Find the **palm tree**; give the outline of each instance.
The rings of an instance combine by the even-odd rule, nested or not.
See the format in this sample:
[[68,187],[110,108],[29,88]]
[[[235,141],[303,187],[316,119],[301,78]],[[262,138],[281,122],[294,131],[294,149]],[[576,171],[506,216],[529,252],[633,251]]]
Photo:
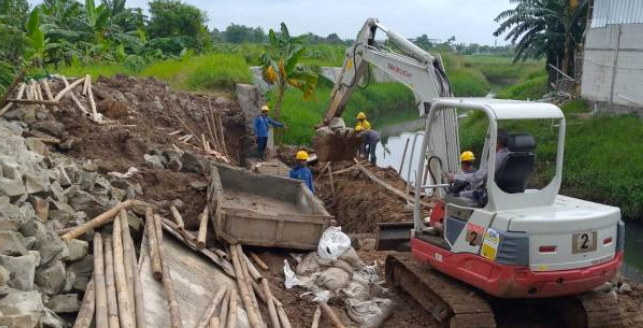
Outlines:
[[276,92],[277,98],[275,106],[273,108],[275,119],[280,120],[280,110],[282,105],[284,94],[288,86],[301,90],[305,101],[312,96],[319,77],[309,68],[300,64],[299,61],[305,52],[303,44],[304,40],[304,36],[296,37],[291,37],[285,24],[281,22],[281,30],[278,36],[271,28],[269,34],[269,45],[265,52],[261,57],[264,80],[268,83],[276,86]]
[[[495,22],[501,22],[499,28],[494,32],[494,36],[499,36],[508,31],[505,40],[509,40],[516,45],[514,61],[523,60],[530,58],[546,58],[547,63],[559,68],[568,75],[573,76],[574,67],[573,63],[576,51],[580,49],[584,31],[586,26],[588,7],[588,0],[510,0],[510,2],[516,4],[515,8],[504,11],[495,18]],[[548,68],[550,80],[553,80],[554,72]]]

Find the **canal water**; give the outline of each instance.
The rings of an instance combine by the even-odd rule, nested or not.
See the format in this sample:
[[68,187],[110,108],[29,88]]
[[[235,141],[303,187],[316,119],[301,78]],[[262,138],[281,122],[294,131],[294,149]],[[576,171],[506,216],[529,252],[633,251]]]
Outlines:
[[[391,166],[396,170],[401,173],[402,178],[408,181],[413,181],[416,173],[418,161],[422,157],[419,156],[422,140],[422,136],[418,136],[415,145],[413,149],[413,140],[415,135],[424,128],[424,120],[415,120],[411,121],[392,125],[387,125],[379,122],[378,131],[382,134],[382,139],[376,150],[377,160],[378,166],[383,167]],[[622,268],[622,273],[627,277],[637,281],[643,283],[643,225],[632,223],[632,220],[626,220],[626,241],[625,262]],[[410,138],[407,150],[407,154],[404,164],[400,172],[400,165],[402,161],[406,140]],[[415,150],[415,155],[409,169],[410,153]]]

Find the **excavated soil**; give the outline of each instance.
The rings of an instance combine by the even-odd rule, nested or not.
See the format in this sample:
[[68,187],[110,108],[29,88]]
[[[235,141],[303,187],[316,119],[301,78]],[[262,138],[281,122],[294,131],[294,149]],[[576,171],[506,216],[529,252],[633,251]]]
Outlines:
[[[140,79],[123,76],[117,76],[112,78],[99,78],[94,87],[94,94],[97,99],[98,112],[115,121],[113,125],[97,125],[81,115],[69,98],[65,97],[61,110],[55,113],[56,119],[65,125],[66,134],[63,139],[73,140],[74,146],[66,153],[72,157],[92,160],[97,164],[99,172],[105,173],[114,171],[124,173],[131,167],[135,167],[142,172],[132,179],[141,185],[143,193],[141,199],[155,203],[179,199],[186,204],[181,211],[188,229],[198,229],[198,215],[203,209],[206,203],[206,192],[190,188],[190,183],[198,181],[207,182],[208,175],[181,171],[177,172],[163,169],[145,168],[144,154],[153,154],[172,149],[172,143],[182,150],[198,154],[202,151],[196,137],[188,143],[179,142],[178,137],[192,132],[198,135],[208,135],[208,126],[204,124],[206,111],[212,108],[221,115],[227,151],[230,158],[236,163],[244,159],[246,134],[243,116],[237,103],[223,98],[212,98],[208,96],[182,92],[171,91],[166,83],[153,79]],[[175,130],[183,130],[180,134],[172,136],[167,135]],[[62,83],[54,86],[55,90],[63,89]],[[188,130],[182,124],[188,125]]]

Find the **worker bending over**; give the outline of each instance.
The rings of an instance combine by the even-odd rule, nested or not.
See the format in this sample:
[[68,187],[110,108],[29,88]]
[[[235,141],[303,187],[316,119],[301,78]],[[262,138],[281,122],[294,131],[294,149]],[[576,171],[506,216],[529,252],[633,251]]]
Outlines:
[[355,128],[360,127],[360,126],[365,130],[369,130],[372,128],[371,127],[370,123],[366,120],[366,116],[364,112],[359,112],[356,117],[357,118],[357,122]]
[[254,132],[256,136],[257,150],[256,157],[261,160],[266,160],[265,152],[267,145],[270,127],[285,127],[284,124],[271,119],[268,115],[269,111],[269,107],[265,105],[261,107],[261,113],[255,118],[254,123]]
[[474,167],[474,165],[475,157],[473,152],[471,151],[465,151],[460,155],[461,167],[462,173],[473,173],[478,170]]
[[381,138],[380,134],[374,130],[366,129],[361,126],[356,126],[355,131],[359,136],[364,138],[362,146],[360,148],[360,156],[364,158],[369,158],[371,164],[376,165],[377,158],[376,157],[376,148]]
[[307,163],[309,156],[307,152],[302,150],[296,153],[296,164],[294,168],[289,172],[289,177],[293,179],[297,179],[305,182],[306,185],[310,190],[314,195],[314,188],[313,184],[312,173],[310,169],[308,168]]
[[[488,168],[486,165],[474,172],[470,173],[461,173],[457,174],[449,173],[447,175],[447,179],[449,183],[453,183],[456,181],[465,182],[469,184],[468,190],[463,191],[458,195],[472,199],[482,204],[483,200],[484,186],[487,178]],[[507,146],[508,133],[503,130],[498,130],[497,134],[496,151],[496,173],[506,160],[510,152]]]

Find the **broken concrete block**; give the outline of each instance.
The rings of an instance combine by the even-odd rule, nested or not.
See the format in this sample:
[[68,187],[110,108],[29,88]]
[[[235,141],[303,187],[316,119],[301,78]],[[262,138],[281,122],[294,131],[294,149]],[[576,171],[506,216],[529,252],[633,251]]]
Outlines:
[[49,121],[43,121],[32,124],[30,128],[41,131],[56,137],[60,137],[64,131],[66,129],[65,128],[64,124],[56,121],[51,120]]
[[28,291],[26,292],[12,292],[0,300],[0,322],[0,326],[5,326],[11,328],[32,328],[39,327],[44,306],[43,306],[40,293],[36,291]]
[[33,250],[36,244],[37,239],[34,237],[25,237],[24,240],[25,244],[25,248],[28,250]]
[[125,198],[127,194],[128,193],[124,190],[119,188],[113,187],[112,187],[110,191],[111,196],[112,200],[121,201],[123,201]]
[[72,272],[75,276],[75,280],[73,283],[73,289],[75,290],[84,291],[92,275],[94,270],[93,258],[92,254],[84,257],[78,261],[71,263],[67,268],[67,272]]
[[77,175],[78,182],[80,186],[80,190],[81,189],[85,191],[92,192],[94,188],[98,174],[97,172],[83,171],[79,171]]
[[179,152],[174,150],[167,150],[163,151],[163,156],[167,159],[167,163],[166,165],[167,169],[175,171],[180,171],[183,165],[182,160],[181,162],[182,155],[183,154]]
[[62,292],[65,293],[69,293],[73,288],[76,278],[75,273],[71,271],[67,271],[66,273],[66,277],[64,285]]
[[50,186],[49,192],[49,196],[58,201],[65,203],[67,203],[68,200],[66,195],[62,187],[58,181],[54,181]]
[[209,168],[209,161],[206,157],[186,152],[182,158],[183,166],[183,170],[188,172],[201,173],[206,172]]
[[15,257],[0,255],[0,265],[4,267],[10,274],[11,279],[9,281],[8,286],[17,289],[24,291],[29,291],[33,290],[36,267],[38,266],[38,259],[31,254],[18,257]]
[[24,183],[26,190],[28,194],[42,193],[49,190],[49,183],[47,178],[38,175],[34,172],[28,171],[24,173]]
[[9,179],[11,178],[0,177],[0,197],[10,197],[13,201],[21,197],[27,193],[26,189],[23,183],[21,178]]
[[29,199],[28,199],[34,209],[36,215],[41,221],[45,222],[48,220],[49,212],[49,202],[46,200],[39,197],[34,196],[30,196]]
[[25,138],[25,143],[28,149],[31,151],[43,156],[48,156],[49,154],[49,150],[47,146],[41,141],[35,138],[27,138],[26,140]]
[[11,277],[10,276],[10,272],[0,265],[0,286],[6,286],[9,282]]
[[98,165],[95,161],[89,160],[87,160],[82,163],[82,170],[90,172],[96,172],[98,169]]
[[20,210],[20,208],[10,203],[10,197],[0,197],[0,230],[18,231],[20,228],[27,220],[24,214]]
[[0,231],[0,254],[4,255],[15,256],[21,256],[27,254],[27,250],[24,243],[24,238],[20,233],[13,231]]
[[153,169],[165,169],[164,163],[164,159],[162,156],[156,155],[152,155],[144,154],[145,165]]
[[58,146],[61,150],[71,150],[75,144],[75,139],[71,138],[68,139],[60,143]]
[[73,196],[70,196],[69,203],[76,211],[85,211],[90,210],[96,207],[99,207],[103,205],[93,196],[89,193],[82,190],[78,190]]
[[50,309],[56,313],[74,313],[80,311],[80,302],[77,294],[60,294],[62,295],[57,295],[53,297],[47,302],[46,306]]
[[88,244],[86,241],[75,239],[66,241],[68,250],[68,255],[64,260],[69,262],[76,261],[82,258],[88,254]]
[[54,295],[59,293],[63,288],[65,284],[66,278],[66,272],[65,267],[62,261],[56,260],[51,263],[43,268],[39,268],[36,272],[35,278],[35,282],[41,289],[45,293],[49,295]]
[[69,187],[72,183],[72,181],[67,172],[63,167],[59,166],[54,170],[55,172],[56,179],[60,184],[63,187]]
[[37,238],[35,249],[39,252],[41,257],[40,261],[40,265],[45,265],[57,257],[65,255],[67,251],[67,247],[64,241],[55,233],[51,227],[47,227],[41,222],[38,219],[32,218],[23,225],[20,231],[24,236]]

